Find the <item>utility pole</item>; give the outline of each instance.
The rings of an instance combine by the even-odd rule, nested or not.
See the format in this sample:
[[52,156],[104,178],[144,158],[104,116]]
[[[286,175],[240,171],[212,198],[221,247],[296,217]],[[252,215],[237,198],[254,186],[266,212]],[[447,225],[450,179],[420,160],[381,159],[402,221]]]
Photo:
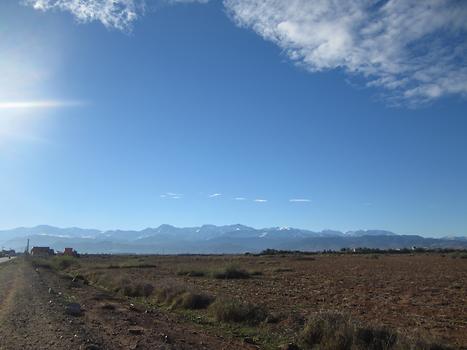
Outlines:
[[27,244],[25,252],[26,255],[29,255],[29,243],[30,241],[28,237],[27,242]]

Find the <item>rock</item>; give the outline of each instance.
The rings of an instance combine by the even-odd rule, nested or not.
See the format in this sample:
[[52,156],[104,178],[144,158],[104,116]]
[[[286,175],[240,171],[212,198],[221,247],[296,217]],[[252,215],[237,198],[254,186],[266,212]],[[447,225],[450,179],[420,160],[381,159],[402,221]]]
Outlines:
[[129,333],[133,335],[138,335],[143,334],[144,330],[142,327],[137,326],[133,326],[128,329]]
[[78,303],[71,303],[67,305],[65,309],[65,313],[72,316],[81,316],[83,312],[83,311],[80,304]]

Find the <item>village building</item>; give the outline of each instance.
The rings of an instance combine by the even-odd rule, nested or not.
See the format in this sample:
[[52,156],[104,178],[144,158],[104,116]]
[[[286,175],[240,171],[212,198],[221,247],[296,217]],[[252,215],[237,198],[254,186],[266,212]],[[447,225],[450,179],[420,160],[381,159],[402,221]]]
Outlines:
[[33,247],[31,250],[31,254],[32,256],[36,256],[43,257],[52,256],[55,254],[53,249],[52,249],[48,247]]
[[78,255],[78,253],[72,248],[65,248],[63,254],[63,255],[68,256],[77,257]]

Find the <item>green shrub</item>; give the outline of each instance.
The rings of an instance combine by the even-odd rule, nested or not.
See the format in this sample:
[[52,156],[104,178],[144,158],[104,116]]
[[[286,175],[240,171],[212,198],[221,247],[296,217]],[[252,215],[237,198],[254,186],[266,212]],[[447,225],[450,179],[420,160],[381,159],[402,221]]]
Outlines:
[[217,299],[209,308],[211,313],[217,321],[226,322],[242,322],[250,324],[257,324],[265,320],[268,315],[266,311],[263,307],[247,303],[243,303],[233,300]]
[[203,309],[208,307],[212,303],[213,299],[212,297],[205,294],[192,293],[187,291],[179,295],[175,298],[173,302],[172,307],[176,308],[191,309]]

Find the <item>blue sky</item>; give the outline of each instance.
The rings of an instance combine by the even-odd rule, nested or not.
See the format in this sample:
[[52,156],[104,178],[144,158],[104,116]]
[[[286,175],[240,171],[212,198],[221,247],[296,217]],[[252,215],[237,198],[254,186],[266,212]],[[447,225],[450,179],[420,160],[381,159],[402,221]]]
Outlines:
[[88,0],[78,9],[75,0],[5,0],[0,2],[0,228],[46,224],[62,226],[135,229],[167,223],[182,226],[239,223],[255,226],[291,226],[318,230],[374,228],[428,235],[467,235],[467,62],[466,57],[467,7],[458,1],[430,2],[432,7],[419,6],[415,18],[400,1],[377,2],[370,7],[357,0],[330,6],[332,2],[316,1],[311,8],[305,0],[279,1],[232,0],[151,2],[124,0],[109,10],[107,0]]

